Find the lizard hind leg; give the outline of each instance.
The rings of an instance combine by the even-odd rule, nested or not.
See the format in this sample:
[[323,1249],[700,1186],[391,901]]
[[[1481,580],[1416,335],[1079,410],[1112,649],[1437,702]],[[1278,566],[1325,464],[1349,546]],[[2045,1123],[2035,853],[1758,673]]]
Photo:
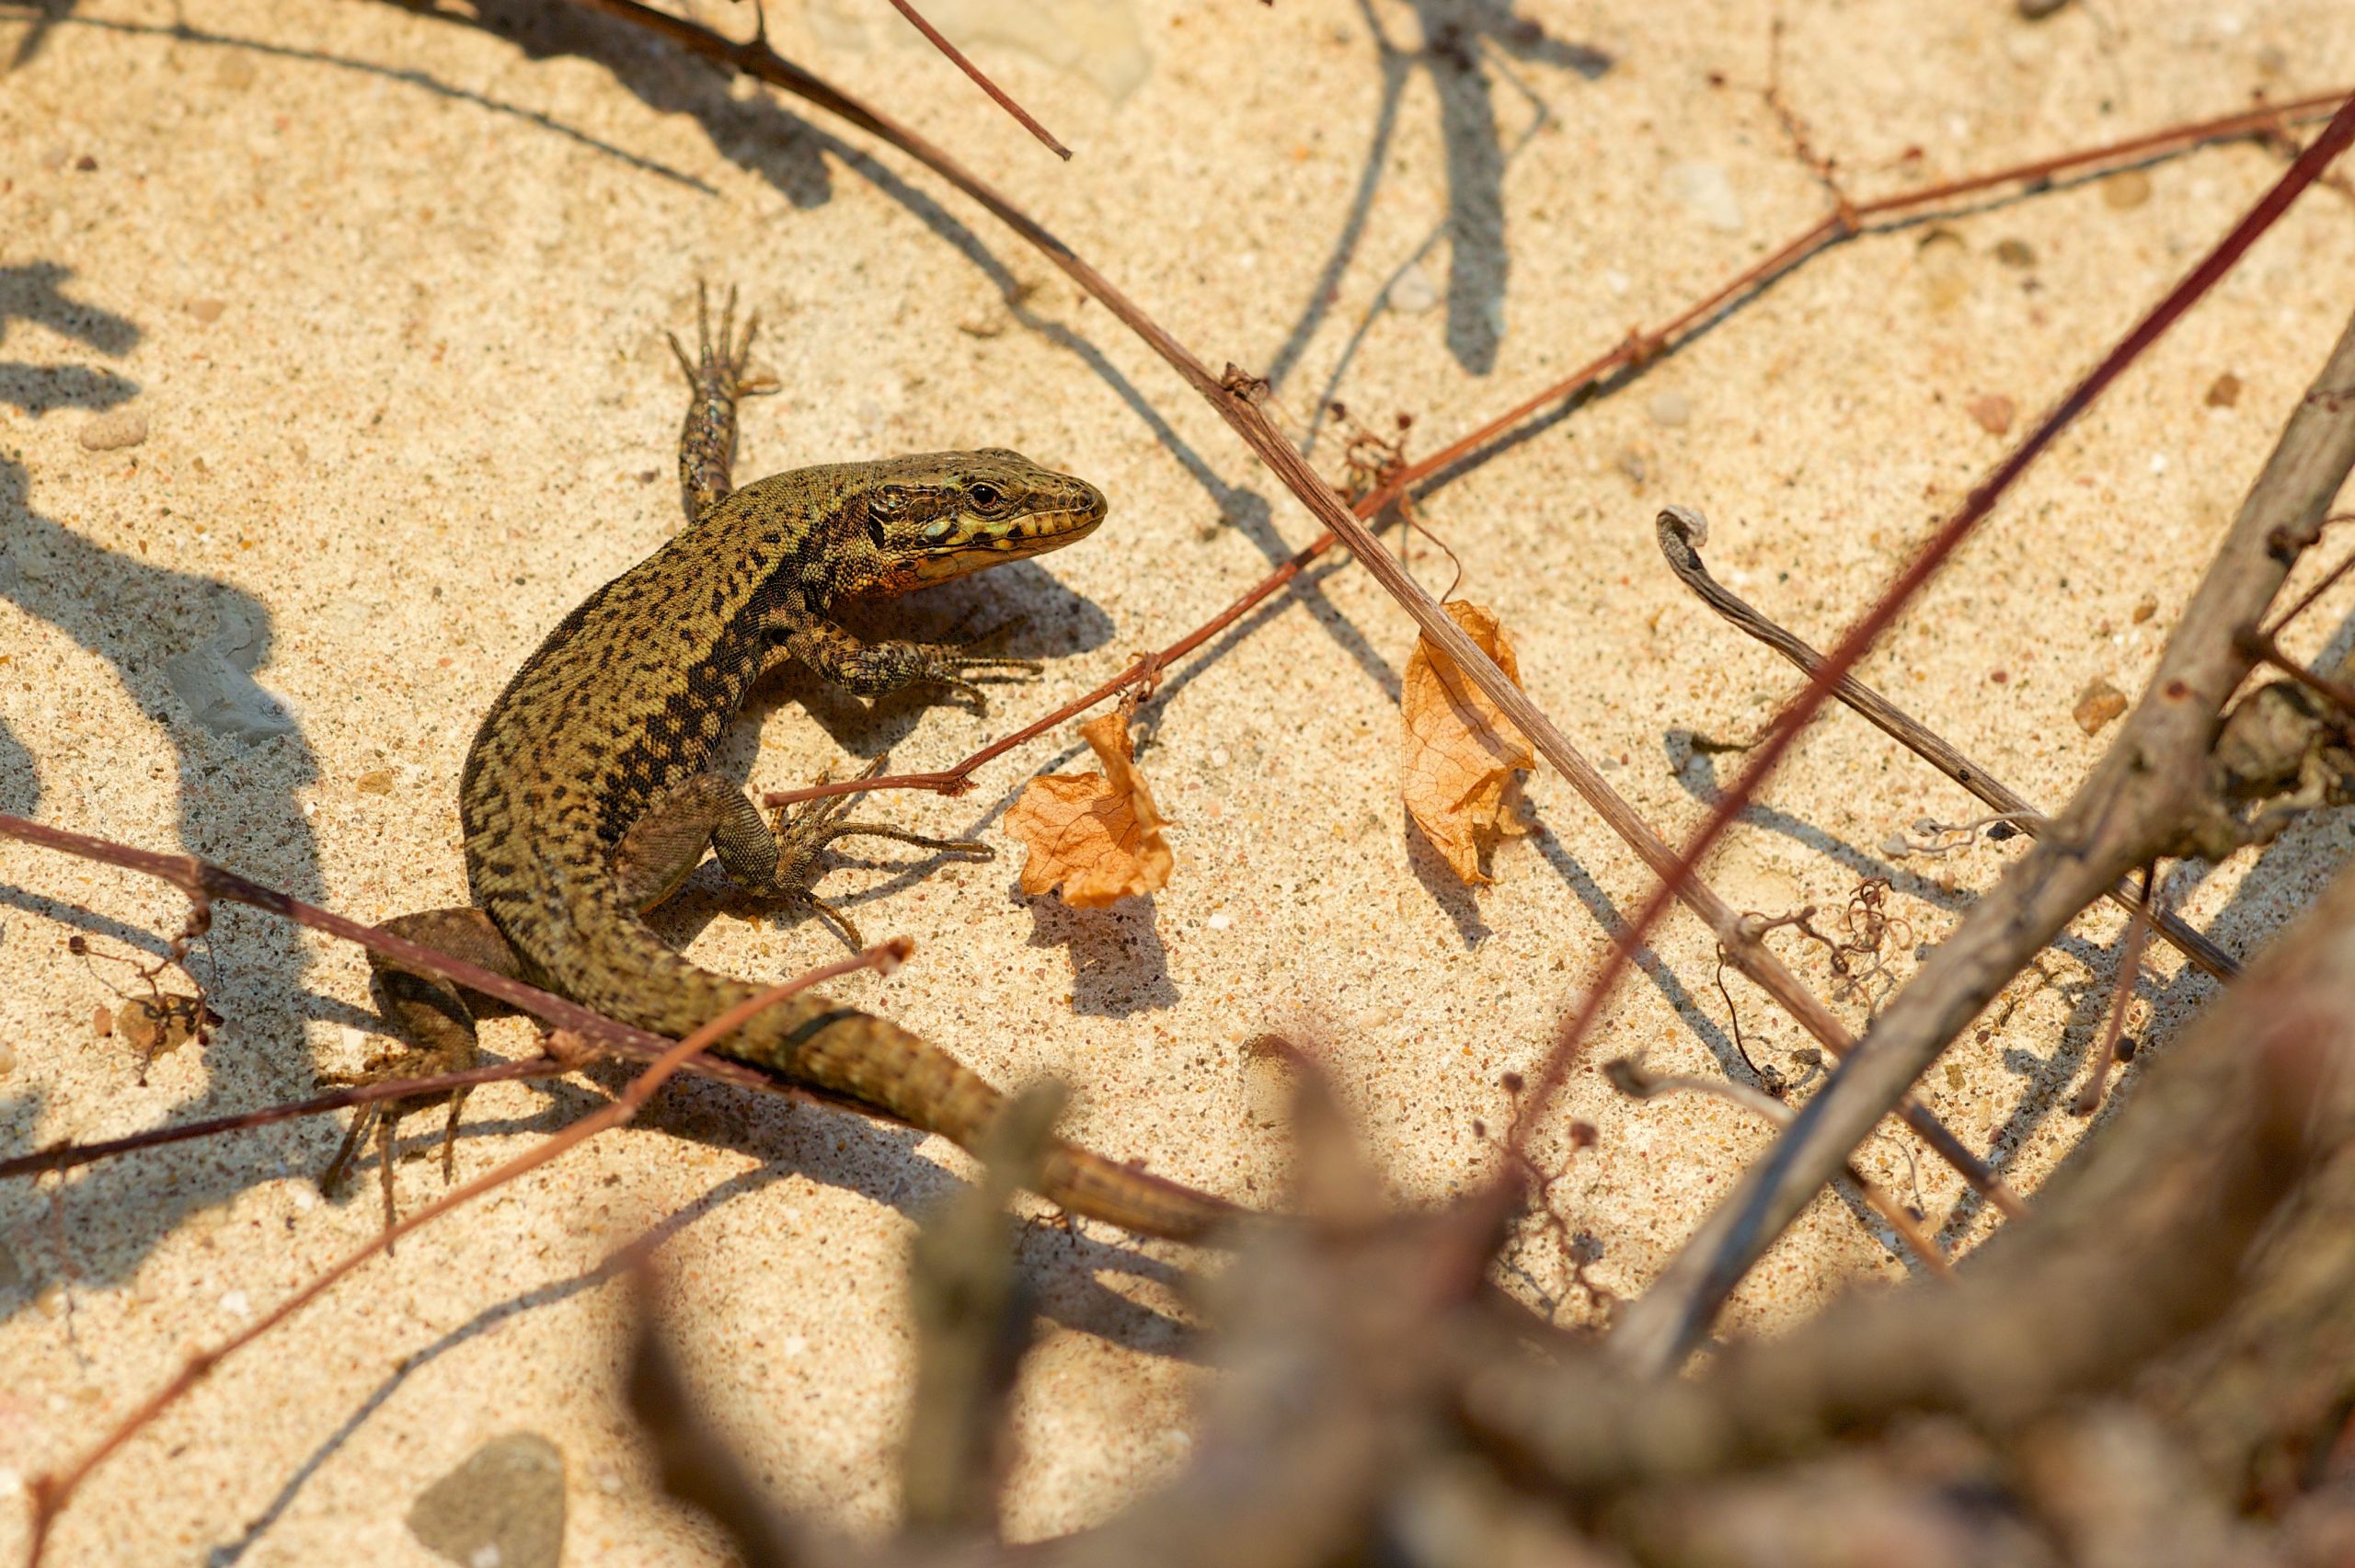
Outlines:
[[[367,1084],[440,1075],[471,1068],[477,1059],[475,1015],[460,988],[444,978],[371,952],[372,974],[382,1013],[407,1047],[383,1055],[355,1075],[321,1074],[322,1082]],[[398,1123],[408,1114],[446,1099],[448,1108],[442,1143],[444,1181],[454,1177],[455,1137],[468,1091],[462,1089],[445,1093],[375,1102],[360,1108],[337,1153],[319,1179],[322,1189],[331,1193],[339,1187],[372,1128],[375,1131],[386,1226],[396,1222],[395,1154]],[[384,931],[504,976],[520,979],[523,963],[485,911],[468,907],[419,912],[385,921]]]

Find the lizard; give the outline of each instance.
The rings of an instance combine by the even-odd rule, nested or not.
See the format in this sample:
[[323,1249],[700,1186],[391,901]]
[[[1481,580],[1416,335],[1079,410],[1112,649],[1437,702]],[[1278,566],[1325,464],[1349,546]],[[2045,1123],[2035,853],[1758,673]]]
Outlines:
[[[766,820],[742,787],[710,768],[714,749],[756,681],[782,660],[796,660],[863,698],[931,683],[986,703],[975,678],[1038,668],[946,643],[860,639],[834,619],[845,601],[893,595],[1068,545],[1097,530],[1109,508],[1097,487],[1000,447],[819,465],[731,486],[740,400],[774,385],[748,377],[756,315],[734,340],[732,290],[715,340],[700,297],[698,357],[671,339],[693,391],[679,450],[686,528],[565,616],[493,703],[471,742],[458,789],[470,904],[395,917],[383,929],[659,1034],[680,1037],[759,989],[694,964],[666,944],[643,916],[679,887],[710,848],[731,882],[762,900],[815,905],[820,851],[833,839],[866,834],[986,857],[989,848],[844,818],[839,796]],[[972,1150],[1005,1104],[1003,1093],[948,1051],[889,1021],[808,991],[771,1007],[712,1047],[718,1054],[880,1109]],[[1061,1141],[1050,1149],[1038,1190],[1064,1209],[1157,1236],[1199,1242],[1246,1209]],[[432,972],[370,954],[380,1013],[405,1045],[351,1079],[383,1082],[464,1070],[477,1060],[476,1009],[486,1003]],[[393,1150],[399,1118],[444,1098],[431,1094],[377,1103],[354,1119],[322,1182],[335,1186],[373,1121],[388,1227],[395,1215]],[[451,1178],[463,1090],[448,1096],[442,1173]]]

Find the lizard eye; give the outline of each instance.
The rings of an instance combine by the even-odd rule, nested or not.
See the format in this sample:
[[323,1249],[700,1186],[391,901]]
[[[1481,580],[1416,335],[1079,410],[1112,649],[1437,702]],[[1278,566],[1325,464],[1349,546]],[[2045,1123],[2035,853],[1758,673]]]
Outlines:
[[999,509],[1005,500],[1003,493],[995,486],[986,483],[977,483],[969,488],[969,498],[975,509],[986,514]]

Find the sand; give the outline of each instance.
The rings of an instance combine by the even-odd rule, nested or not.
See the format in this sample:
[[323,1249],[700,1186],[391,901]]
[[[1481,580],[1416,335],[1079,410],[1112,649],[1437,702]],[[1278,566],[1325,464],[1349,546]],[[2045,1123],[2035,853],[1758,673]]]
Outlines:
[[[698,279],[741,285],[784,389],[749,410],[740,468],[994,443],[1086,475],[1111,497],[1111,521],[1069,552],[941,591],[925,624],[1028,617],[1015,645],[1050,663],[985,717],[913,700],[865,705],[794,677],[766,692],[728,753],[761,788],[894,750],[900,762],[937,767],[1170,641],[1315,531],[1210,412],[1100,308],[982,213],[901,157],[648,40],[554,4],[490,26],[351,2],[90,0],[0,16],[0,808],[158,850],[191,850],[354,918],[463,898],[454,780],[474,723],[527,651],[570,604],[652,549],[678,522],[672,449],[684,395],[664,333],[691,323]],[[1765,78],[1763,2],[1166,6],[1100,0],[940,7],[937,18],[1080,154],[1060,166],[877,6],[775,6],[777,43],[998,178],[1212,363],[1273,373],[1295,420],[1328,395],[1426,452],[1602,350],[1813,222],[1827,200],[1753,90]],[[1396,705],[1412,634],[1363,573],[1325,567],[1186,667],[1154,707],[1143,759],[1173,831],[1178,874],[1151,901],[1098,913],[1022,898],[999,818],[1029,776],[1075,765],[1074,738],[1040,741],[987,770],[961,801],[899,797],[893,818],[935,834],[979,833],[1002,852],[986,866],[931,868],[918,857],[839,871],[827,884],[870,933],[916,944],[903,972],[844,986],[1006,1082],[1057,1074],[1074,1086],[1069,1129],[1098,1149],[1251,1204],[1276,1201],[1284,1150],[1245,1042],[1277,1028],[1312,1043],[1402,1204],[1430,1203],[1494,1169],[1491,1134],[1626,910],[1641,865],[1557,778],[1530,781],[1531,837],[1500,850],[1486,889],[1457,887],[1397,801]],[[560,1456],[574,1562],[717,1561],[716,1536],[665,1505],[617,1397],[630,1303],[613,1251],[654,1224],[690,1375],[781,1503],[854,1533],[887,1528],[911,1359],[902,1267],[917,1216],[971,1170],[940,1140],[729,1091],[667,1093],[640,1126],[603,1139],[407,1245],[231,1363],[96,1474],[55,1542],[58,1562],[437,1561],[407,1521],[420,1494],[512,1433],[542,1436]],[[1669,501],[1705,511],[1716,569],[1763,607],[1828,641],[2004,447],[1982,418],[2007,398],[2026,419],[2071,380],[2279,173],[2278,153],[2219,148],[1867,238],[1812,264],[1615,394],[1493,453],[1423,502],[1534,696],[1671,838],[1731,761],[1679,737],[1742,737],[1793,689],[1792,673],[1691,602],[1664,571],[1650,520]],[[2133,692],[2345,308],[2349,197],[2315,191],[2194,315],[2059,443],[1876,657],[1868,676],[2028,796],[2057,803],[2100,753],[2071,715],[2088,681]],[[357,1200],[323,1202],[313,1180],[340,1132],[334,1119],[178,1148],[0,1191],[0,1554],[19,1549],[23,1487],[378,1226],[372,1165]],[[1781,50],[1784,97],[1861,195],[2355,81],[2355,37],[2335,0],[2075,7],[2036,26],[2004,6],[1872,0],[1795,16]],[[195,963],[224,1023],[140,1077],[137,1053],[93,1025],[184,910],[155,884],[15,844],[0,845],[0,1153],[264,1106],[360,1065],[373,1042],[363,961],[352,948],[224,910]],[[1191,1332],[1185,1249],[1034,1224],[1020,1244],[1042,1310],[1006,1527],[1024,1539],[1084,1527],[1186,1460],[1215,1353]],[[1977,806],[1855,720],[1823,720],[1710,876],[1734,903],[1830,925],[1862,878],[1890,878],[1896,979],[2017,847],[1892,859],[1890,833]],[[2086,1133],[2065,1114],[2109,991],[2120,922],[2096,911],[2017,982],[1923,1086],[1937,1116],[2030,1189]],[[1767,1133],[1729,1105],[1691,1097],[1643,1105],[1575,1076],[1561,1110],[1600,1140],[1552,1188],[1562,1224],[1600,1254],[1588,1271],[1620,1296],[1639,1290]],[[1646,1052],[1655,1070],[1721,1074],[1733,1059],[1709,944],[1679,917],[1589,1059]],[[1821,1201],[1751,1277],[1721,1325],[1765,1333],[1908,1268],[1848,1206]],[[2251,950],[2302,904],[2347,849],[2347,821],[2327,814],[2257,857],[2170,882],[2185,911],[2233,948]],[[744,918],[706,869],[663,927],[702,962],[778,977],[836,954],[812,923]],[[476,1096],[458,1162],[477,1174],[592,1103],[577,1085]],[[2211,988],[2156,954],[2130,1021],[2157,1053]],[[1553,1242],[1517,1253],[1515,1288],[1591,1323]],[[1951,1245],[1989,1225],[1943,1168],[1918,1163],[1919,1191]],[[1798,1075],[1803,1041],[1735,981],[1751,1052]],[[2355,594],[2335,594],[2292,640],[2340,647]],[[1863,1162],[1906,1196],[1916,1180],[1885,1138]],[[399,1172],[404,1203],[441,1190],[435,1162]],[[1833,977],[1802,943],[1783,950],[1828,991]],[[500,1053],[531,1048],[520,1022],[490,1024]],[[1450,568],[1417,545],[1415,569],[1442,588]]]

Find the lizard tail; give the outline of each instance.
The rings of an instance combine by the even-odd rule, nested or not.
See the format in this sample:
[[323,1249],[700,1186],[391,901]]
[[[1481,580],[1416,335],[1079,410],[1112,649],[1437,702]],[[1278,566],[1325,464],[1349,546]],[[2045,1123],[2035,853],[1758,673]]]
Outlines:
[[[717,1054],[875,1106],[972,1151],[1005,1101],[1003,1093],[943,1048],[882,1018],[807,993],[775,1003],[713,1047]],[[694,965],[668,947],[631,912],[616,911],[619,925],[638,928],[586,947],[607,956],[589,973],[553,976],[580,1001],[635,1026],[676,1036],[755,993],[758,988]],[[1050,1150],[1039,1185],[1040,1196],[1076,1213],[1154,1236],[1200,1243],[1252,1211],[1060,1141]],[[626,947],[637,962],[614,961]]]

